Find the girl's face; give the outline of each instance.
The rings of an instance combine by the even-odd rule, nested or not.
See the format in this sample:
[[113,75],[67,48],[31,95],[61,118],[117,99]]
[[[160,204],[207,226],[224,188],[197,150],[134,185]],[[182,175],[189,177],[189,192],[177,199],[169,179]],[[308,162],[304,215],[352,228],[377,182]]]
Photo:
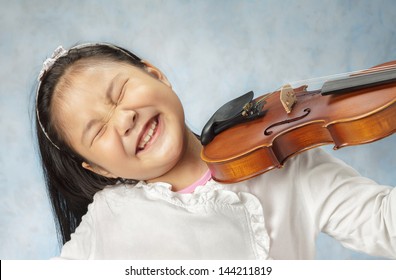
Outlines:
[[106,177],[119,177],[140,180],[155,179],[172,169],[181,157],[185,148],[185,141],[187,133],[184,120],[184,113],[179,99],[172,89],[165,76],[156,68],[148,63],[145,70],[123,63],[107,61],[96,63],[92,66],[84,65],[80,67],[74,65],[72,69],[58,85],[57,89],[62,88],[55,96],[53,109],[55,120],[62,128],[68,141],[77,153],[88,161],[83,163],[83,167]]

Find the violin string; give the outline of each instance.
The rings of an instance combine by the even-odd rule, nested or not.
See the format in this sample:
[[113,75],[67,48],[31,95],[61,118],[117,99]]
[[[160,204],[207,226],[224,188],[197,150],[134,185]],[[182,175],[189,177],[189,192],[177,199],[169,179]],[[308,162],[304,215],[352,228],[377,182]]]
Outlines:
[[270,93],[268,93],[266,94],[256,101],[256,105],[259,105],[263,102],[268,98],[277,92],[278,91],[274,91]]
[[294,81],[289,84],[317,84],[325,82],[323,81],[327,81],[334,80],[340,78],[344,78],[348,76],[363,75],[367,75],[371,74],[375,72],[382,72],[393,71],[396,69],[396,65],[386,65],[377,67],[373,68],[370,68],[362,70],[358,70],[354,71],[341,73],[325,76],[318,77],[307,79],[295,81]]
[[[393,71],[396,69],[396,65],[383,65],[385,66],[380,66],[372,68],[365,69],[363,70],[359,70],[348,72],[341,73],[325,76],[307,79],[296,81],[291,82],[290,84],[309,84],[322,83],[325,81],[334,80],[339,78],[343,78],[347,76],[362,75],[370,74],[374,72],[382,72]],[[266,94],[256,101],[256,104],[260,104],[266,100],[268,98],[274,94],[277,93],[280,88],[278,88],[278,89],[270,93]]]

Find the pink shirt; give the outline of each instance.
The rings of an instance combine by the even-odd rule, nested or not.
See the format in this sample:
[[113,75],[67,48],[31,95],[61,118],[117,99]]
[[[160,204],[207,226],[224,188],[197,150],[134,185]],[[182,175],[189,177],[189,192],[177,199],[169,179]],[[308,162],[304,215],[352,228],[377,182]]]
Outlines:
[[206,170],[208,171],[198,180],[189,186],[179,191],[178,192],[178,193],[182,193],[184,194],[189,193],[193,193],[196,188],[196,187],[205,185],[211,178],[211,175],[210,170]]

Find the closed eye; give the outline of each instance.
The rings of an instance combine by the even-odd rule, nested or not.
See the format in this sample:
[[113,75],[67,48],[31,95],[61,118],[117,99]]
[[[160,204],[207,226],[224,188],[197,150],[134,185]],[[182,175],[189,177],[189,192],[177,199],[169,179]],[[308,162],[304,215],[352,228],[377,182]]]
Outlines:
[[105,123],[98,131],[95,135],[93,139],[92,138],[91,147],[92,145],[95,141],[96,141],[105,133],[107,126]]
[[116,103],[117,105],[120,104],[120,103],[122,100],[125,94],[126,86],[126,85],[128,81],[128,78],[124,83],[122,87],[118,98]]

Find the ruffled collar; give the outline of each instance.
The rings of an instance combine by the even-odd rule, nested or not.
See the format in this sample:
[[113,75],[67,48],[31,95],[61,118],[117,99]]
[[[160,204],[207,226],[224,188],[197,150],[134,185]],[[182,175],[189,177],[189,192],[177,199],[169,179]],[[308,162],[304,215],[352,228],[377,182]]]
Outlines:
[[255,249],[256,258],[261,259],[270,259],[269,255],[270,239],[265,227],[265,223],[261,204],[255,196],[249,193],[243,192],[236,193],[225,189],[225,186],[211,179],[203,185],[196,187],[193,193],[184,194],[184,193],[173,192],[171,184],[162,182],[148,183],[141,181],[136,184],[134,188],[142,189],[146,192],[150,193],[153,197],[156,197],[178,206],[189,209],[189,211],[194,212],[194,209],[198,209],[203,205],[213,205],[234,206],[242,204],[245,209],[248,219],[250,222],[250,230],[252,239]]

